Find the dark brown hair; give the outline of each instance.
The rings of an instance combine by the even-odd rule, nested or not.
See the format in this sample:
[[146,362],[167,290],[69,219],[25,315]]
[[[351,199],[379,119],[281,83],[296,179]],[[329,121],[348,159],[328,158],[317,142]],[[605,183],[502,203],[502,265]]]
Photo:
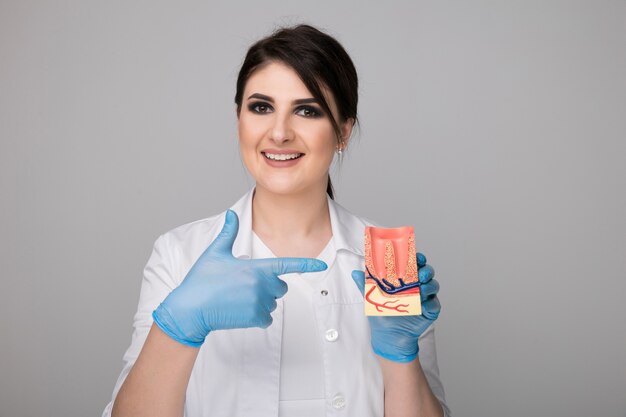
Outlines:
[[[358,85],[358,79],[355,67],[350,57],[338,41],[329,35],[309,25],[301,24],[296,26],[277,29],[271,35],[256,42],[248,50],[237,79],[235,100],[238,116],[241,110],[243,92],[247,81],[254,71],[271,62],[280,62],[292,68],[298,75],[312,95],[318,100],[325,113],[329,116],[338,139],[341,134],[339,123],[351,118],[357,123]],[[336,121],[322,92],[323,85],[330,90],[336,103],[340,120]],[[334,200],[334,193],[329,175],[327,190],[328,195]]]

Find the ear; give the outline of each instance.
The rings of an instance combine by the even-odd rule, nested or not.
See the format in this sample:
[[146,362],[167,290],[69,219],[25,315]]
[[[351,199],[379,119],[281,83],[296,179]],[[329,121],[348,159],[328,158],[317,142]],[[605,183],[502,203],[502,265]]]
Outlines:
[[343,149],[344,151],[347,147],[352,133],[353,127],[355,123],[355,119],[353,118],[349,118],[340,126],[341,134],[341,139],[343,143],[342,151]]

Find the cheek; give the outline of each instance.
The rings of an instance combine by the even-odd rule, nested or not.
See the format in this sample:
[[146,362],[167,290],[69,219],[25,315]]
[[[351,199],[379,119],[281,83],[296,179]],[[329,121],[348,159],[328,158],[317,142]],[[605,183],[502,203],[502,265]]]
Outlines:
[[310,142],[313,147],[315,148],[316,152],[324,154],[329,154],[331,158],[337,145],[337,142],[333,128],[321,127],[314,136]]
[[238,133],[240,141],[241,144],[245,143],[249,141],[249,139],[252,135],[251,129],[253,125],[249,123],[248,122],[243,116],[239,121],[238,124]]
[[258,123],[254,123],[249,120],[241,118],[238,124],[238,130],[239,142],[241,150],[246,152],[255,151],[256,147],[260,141],[263,132],[262,127]]
[[301,119],[295,118],[292,124],[293,131],[305,141],[308,147],[320,151],[333,146],[336,141],[334,131],[329,120],[322,119],[315,120],[299,118]]
[[256,146],[259,141],[255,139],[258,135],[255,133],[254,124],[241,118],[238,123],[238,139],[240,156],[242,161],[247,168],[249,172],[254,173],[255,171]]

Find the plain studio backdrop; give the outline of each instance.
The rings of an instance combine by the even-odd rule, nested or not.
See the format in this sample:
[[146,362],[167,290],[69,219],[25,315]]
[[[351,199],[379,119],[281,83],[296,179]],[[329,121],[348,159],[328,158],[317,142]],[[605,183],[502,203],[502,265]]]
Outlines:
[[415,225],[417,249],[426,255],[441,285],[442,310],[437,333],[440,371],[454,416],[626,416],[626,1],[489,1],[325,2],[11,1],[0,1],[0,249],[2,293],[0,304],[0,416],[98,416],[109,400],[130,338],[143,270],[155,239],[168,229],[224,211],[254,184],[239,158],[233,97],[237,72],[249,45],[281,24],[311,23],[337,37],[351,55],[360,74],[360,128],[340,169],[332,169],[338,202],[350,210],[388,226]]

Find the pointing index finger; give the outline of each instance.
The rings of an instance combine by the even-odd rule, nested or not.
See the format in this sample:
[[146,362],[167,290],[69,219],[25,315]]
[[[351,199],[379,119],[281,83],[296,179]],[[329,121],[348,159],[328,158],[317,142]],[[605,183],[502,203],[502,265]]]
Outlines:
[[260,259],[252,260],[260,267],[276,275],[279,275],[291,273],[296,273],[319,272],[327,269],[327,264],[320,260],[312,258],[267,258],[265,259]]

